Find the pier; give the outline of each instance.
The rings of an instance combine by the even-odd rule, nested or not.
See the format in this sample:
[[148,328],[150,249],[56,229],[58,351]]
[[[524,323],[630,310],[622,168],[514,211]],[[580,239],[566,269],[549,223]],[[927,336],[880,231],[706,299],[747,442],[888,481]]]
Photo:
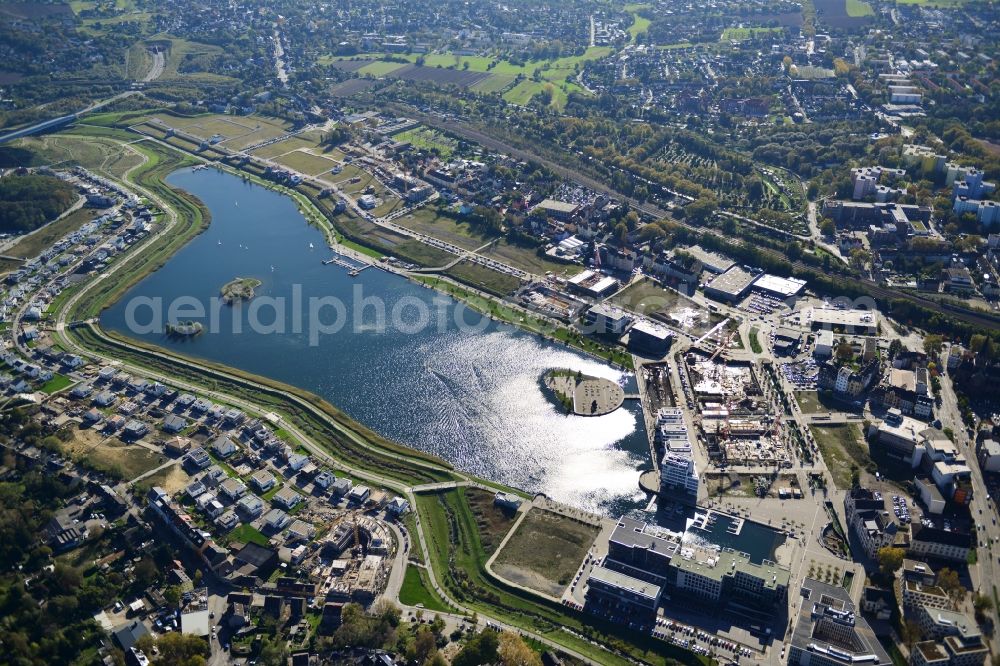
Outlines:
[[322,262],[325,265],[336,265],[348,270],[350,276],[355,277],[368,268],[377,267],[374,263],[360,263],[353,261],[345,256],[335,252],[334,256]]

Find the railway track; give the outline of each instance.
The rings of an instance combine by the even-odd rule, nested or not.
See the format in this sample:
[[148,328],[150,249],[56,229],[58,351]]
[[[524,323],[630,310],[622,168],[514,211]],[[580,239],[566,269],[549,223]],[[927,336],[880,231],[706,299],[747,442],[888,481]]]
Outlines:
[[[452,120],[447,121],[407,108],[405,114],[418,119],[425,124],[446,132],[458,135],[491,149],[511,155],[521,160],[539,163],[558,175],[582,186],[626,202],[640,213],[658,219],[670,216],[667,211],[653,204],[643,203],[626,196],[594,178],[569,167],[523,149],[517,148],[466,123]],[[907,291],[884,286],[867,279],[844,275],[840,278],[847,284],[864,291],[876,299],[885,301],[893,299],[905,300],[967,324],[991,330],[1000,330],[1000,315],[978,312],[944,303]],[[694,233],[709,233],[729,242],[747,246],[747,241],[727,237],[718,231],[695,226],[672,218],[671,222]],[[810,266],[799,260],[789,262],[795,270],[817,272],[817,267]],[[788,261],[785,255],[773,249],[757,247],[759,251],[773,258]]]

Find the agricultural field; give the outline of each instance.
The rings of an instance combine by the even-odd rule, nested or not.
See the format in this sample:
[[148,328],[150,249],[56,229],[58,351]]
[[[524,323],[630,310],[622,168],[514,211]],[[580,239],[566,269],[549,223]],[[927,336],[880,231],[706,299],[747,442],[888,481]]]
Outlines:
[[[416,81],[427,81],[444,85],[456,85],[486,94],[504,91],[503,96],[507,102],[525,105],[537,94],[545,90],[551,85],[553,106],[560,108],[564,105],[570,92],[582,92],[583,88],[567,80],[574,75],[589,61],[606,57],[612,50],[608,47],[590,47],[583,55],[566,57],[548,61],[534,61],[519,65],[485,56],[461,56],[448,53],[430,54],[423,56],[422,65],[415,64],[421,56],[413,55],[405,56],[415,65],[408,67],[396,67],[401,63],[381,60],[374,55],[368,58],[321,58],[319,62],[329,64],[343,71],[386,76]],[[536,70],[539,70],[539,80],[530,80]],[[525,79],[510,87],[518,76]]]
[[[328,63],[335,69],[345,72],[356,72],[361,69],[375,63],[382,62],[374,58],[362,57],[337,60]],[[391,63],[395,65],[400,63]]]
[[599,533],[599,528],[567,517],[532,507],[494,561],[493,568],[498,574],[511,581],[551,596],[559,597],[572,578]]
[[298,150],[281,155],[274,160],[300,173],[314,176],[328,172],[336,166],[339,166],[337,162],[331,159],[313,154],[304,150]]
[[849,17],[859,17],[874,16],[874,11],[870,4],[864,0],[846,0],[846,11]]
[[332,96],[337,97],[348,97],[370,90],[378,85],[375,81],[368,79],[350,79],[332,86],[329,91]]
[[816,11],[820,24],[833,28],[856,29],[870,22],[870,15],[863,14],[853,15],[849,14],[849,5],[855,13],[864,11],[860,6],[862,0],[813,0]]
[[370,76],[378,78],[382,77],[403,67],[408,66],[404,63],[380,61],[376,61],[363,66],[356,70],[358,74],[365,76]]
[[392,71],[393,77],[416,82],[428,82],[441,85],[455,85],[464,88],[468,88],[485,79],[489,78],[490,73],[467,70],[462,70],[412,65]]
[[483,94],[488,94],[502,92],[513,84],[515,77],[510,75],[491,73],[491,76],[471,86],[470,90]]

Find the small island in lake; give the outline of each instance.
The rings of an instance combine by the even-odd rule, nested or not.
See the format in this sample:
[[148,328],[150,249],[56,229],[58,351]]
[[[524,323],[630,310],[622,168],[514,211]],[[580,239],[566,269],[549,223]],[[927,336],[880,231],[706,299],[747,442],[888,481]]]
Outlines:
[[581,372],[564,369],[554,369],[545,373],[543,380],[545,387],[552,392],[568,413],[586,416],[598,416],[610,413],[622,406],[625,398],[624,389],[615,382],[611,380],[585,375]]
[[200,322],[190,321],[182,322],[176,324],[172,323],[168,323],[166,327],[167,335],[173,337],[193,337],[198,335],[203,332],[203,326]]
[[262,284],[261,280],[254,278],[242,278],[238,277],[223,286],[221,292],[224,302],[230,305],[245,300],[249,301],[254,297],[256,288]]

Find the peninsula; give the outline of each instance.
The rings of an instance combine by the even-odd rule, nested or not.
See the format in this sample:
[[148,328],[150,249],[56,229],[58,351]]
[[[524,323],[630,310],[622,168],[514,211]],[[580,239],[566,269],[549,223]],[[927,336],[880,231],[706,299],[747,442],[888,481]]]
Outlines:
[[543,380],[545,387],[550,391],[569,413],[585,416],[598,416],[610,413],[622,406],[626,395],[623,388],[613,381],[607,379],[585,375],[581,372],[564,369],[556,369],[545,373]]

